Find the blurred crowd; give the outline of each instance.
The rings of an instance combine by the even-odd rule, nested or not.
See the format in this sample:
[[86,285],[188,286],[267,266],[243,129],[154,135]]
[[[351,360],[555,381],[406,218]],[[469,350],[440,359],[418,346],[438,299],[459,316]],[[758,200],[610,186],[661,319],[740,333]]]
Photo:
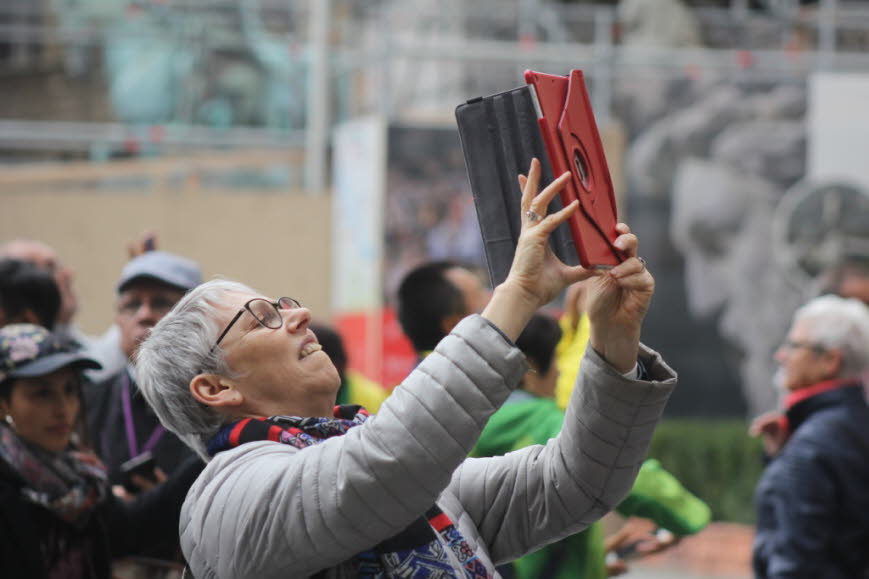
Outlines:
[[[125,576],[176,576],[184,567],[178,540],[179,511],[186,492],[205,466],[199,455],[165,427],[137,387],[136,352],[153,327],[189,292],[202,284],[201,268],[190,259],[157,249],[154,234],[147,234],[129,245],[130,261],[122,268],[115,289],[115,323],[100,336],[86,336],[75,324],[77,305],[73,272],[47,244],[32,240],[11,240],[0,247],[0,405],[5,419],[0,425],[0,523],[6,535],[0,559],[4,577],[107,577],[111,568]],[[769,464],[758,487],[754,571],[758,577],[856,577],[868,561],[861,547],[869,535],[869,469],[869,418],[863,384],[869,371],[869,313],[866,271],[853,267],[840,287],[853,297],[828,295],[810,301],[796,312],[789,332],[776,353],[776,385],[782,404],[753,421],[752,434],[762,437]],[[626,573],[630,560],[663,550],[708,525],[710,509],[652,457],[644,462],[631,491],[616,509],[628,522],[614,535],[606,536],[599,523],[499,568],[502,577],[603,577]],[[469,456],[497,456],[557,437],[591,332],[585,304],[586,282],[568,288],[561,317],[536,313],[516,342],[529,366],[518,387],[486,426]],[[423,361],[464,317],[484,310],[491,297],[476,267],[452,261],[432,261],[413,268],[398,283],[397,308],[401,327]],[[336,404],[359,404],[375,415],[390,391],[348,367],[342,336],[325,323],[311,325],[341,378]]]

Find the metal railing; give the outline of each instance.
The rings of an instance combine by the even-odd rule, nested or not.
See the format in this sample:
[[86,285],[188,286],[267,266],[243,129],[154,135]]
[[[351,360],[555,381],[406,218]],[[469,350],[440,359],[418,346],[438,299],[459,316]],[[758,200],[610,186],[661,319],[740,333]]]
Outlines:
[[[313,189],[323,189],[330,126],[343,118],[375,113],[397,120],[418,117],[421,107],[447,120],[458,101],[519,85],[523,68],[563,71],[577,67],[586,69],[596,114],[607,118],[612,108],[613,82],[645,75],[681,77],[698,73],[771,80],[804,79],[817,70],[869,72],[869,5],[823,0],[816,11],[801,11],[786,1],[777,12],[748,12],[744,2],[734,1],[729,9],[698,9],[693,12],[705,43],[703,47],[638,49],[618,44],[619,14],[613,6],[566,4],[537,0],[412,1],[286,0],[183,0],[170,3],[140,3],[134,8],[99,14],[37,13],[30,2],[0,4],[0,72],[7,83],[49,61],[48,70],[75,83],[82,77],[99,77],[111,93],[115,74],[107,62],[132,43],[176,50],[170,57],[187,63],[174,82],[185,84],[168,115],[148,121],[127,119],[115,106],[100,123],[52,117],[53,106],[37,117],[15,118],[0,93],[0,150],[68,150],[89,153],[105,149],[249,147],[305,148],[307,184]],[[233,108],[246,99],[258,107],[271,107],[283,125],[275,127],[267,114],[253,114],[254,122],[236,122]],[[225,117],[222,127],[209,126]]]

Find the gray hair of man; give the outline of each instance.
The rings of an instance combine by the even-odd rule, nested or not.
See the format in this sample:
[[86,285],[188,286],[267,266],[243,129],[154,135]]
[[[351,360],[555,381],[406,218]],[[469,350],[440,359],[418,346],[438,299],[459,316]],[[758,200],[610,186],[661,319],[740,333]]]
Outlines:
[[842,353],[842,364],[837,378],[858,377],[869,369],[869,307],[861,301],[853,298],[844,298],[833,295],[825,295],[813,299],[798,309],[794,314],[793,323],[805,324],[811,342],[826,350],[836,350]]
[[196,400],[190,392],[190,382],[198,374],[209,373],[233,377],[220,347],[212,349],[220,329],[219,317],[220,307],[227,295],[236,293],[260,295],[256,290],[238,282],[216,279],[204,283],[187,293],[154,327],[139,349],[136,361],[136,374],[138,386],[164,426],[175,434],[205,460],[209,461],[206,445],[208,440],[216,434],[225,421],[225,417],[214,409]]

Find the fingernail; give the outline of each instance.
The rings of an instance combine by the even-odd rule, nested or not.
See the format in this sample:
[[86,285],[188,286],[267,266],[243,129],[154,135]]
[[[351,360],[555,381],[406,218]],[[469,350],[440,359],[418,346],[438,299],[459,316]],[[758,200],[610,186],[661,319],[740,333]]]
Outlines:
[[621,239],[617,239],[614,243],[614,246],[619,249],[622,250],[626,249],[625,247],[625,243]]

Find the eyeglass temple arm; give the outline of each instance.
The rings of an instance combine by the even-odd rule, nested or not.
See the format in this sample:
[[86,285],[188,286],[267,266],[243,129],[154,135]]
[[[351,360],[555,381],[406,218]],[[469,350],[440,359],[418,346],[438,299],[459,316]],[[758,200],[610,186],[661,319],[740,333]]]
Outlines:
[[246,309],[240,309],[237,313],[227,325],[216,341],[212,347],[209,352],[211,353],[219,344],[234,324],[244,312]]

